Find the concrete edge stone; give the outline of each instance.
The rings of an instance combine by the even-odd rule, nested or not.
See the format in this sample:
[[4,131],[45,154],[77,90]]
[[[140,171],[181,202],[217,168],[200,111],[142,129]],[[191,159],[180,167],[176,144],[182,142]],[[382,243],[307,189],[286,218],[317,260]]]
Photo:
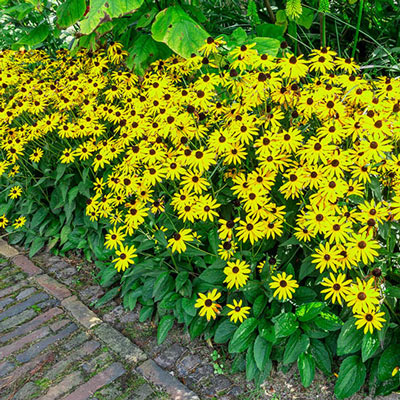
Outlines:
[[87,329],[91,329],[96,326],[102,323],[102,320],[91,310],[74,295],[61,300],[61,304],[74,318],[76,320]]
[[137,367],[136,371],[143,376],[149,381],[155,385],[161,388],[171,396],[173,400],[201,400],[195,393],[190,390],[175,377],[170,374],[159,366],[152,360],[148,359]]
[[19,253],[14,247],[10,246],[7,242],[2,239],[0,239],[0,255],[7,258],[11,258],[18,255]]

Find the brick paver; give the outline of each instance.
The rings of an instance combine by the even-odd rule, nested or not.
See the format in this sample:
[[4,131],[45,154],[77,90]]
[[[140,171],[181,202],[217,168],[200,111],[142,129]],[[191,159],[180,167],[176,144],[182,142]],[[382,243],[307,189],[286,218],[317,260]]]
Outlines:
[[[4,243],[0,244],[0,256],[3,248],[13,264],[0,266],[4,278],[0,292],[0,400],[23,400],[37,398],[41,400],[90,400],[94,399],[127,400],[152,400],[157,398],[178,400],[183,398],[192,399],[198,398],[181,383],[158,366],[137,346],[126,337],[102,320],[63,284],[46,274],[26,257]],[[159,385],[165,392],[161,395],[151,384]],[[139,376],[138,372],[148,380],[149,384]]]

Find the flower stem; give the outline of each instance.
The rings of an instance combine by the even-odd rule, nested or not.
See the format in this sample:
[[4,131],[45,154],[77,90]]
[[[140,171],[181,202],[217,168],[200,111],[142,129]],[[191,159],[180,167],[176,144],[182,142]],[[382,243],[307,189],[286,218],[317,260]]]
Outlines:
[[362,16],[364,1],[365,0],[359,0],[359,6],[357,23],[355,36],[353,46],[352,53],[351,57],[354,58],[358,42],[360,28]]

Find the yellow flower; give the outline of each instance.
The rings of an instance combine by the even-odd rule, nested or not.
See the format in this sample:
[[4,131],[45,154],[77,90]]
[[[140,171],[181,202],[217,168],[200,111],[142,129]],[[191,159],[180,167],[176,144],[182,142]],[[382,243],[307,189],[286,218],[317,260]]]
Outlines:
[[224,272],[226,276],[224,283],[227,283],[227,289],[231,289],[234,285],[237,289],[245,285],[249,277],[251,271],[248,264],[246,262],[239,260],[235,260],[237,261],[227,263],[227,267],[224,268]]
[[176,252],[180,253],[185,251],[187,247],[185,242],[190,242],[194,240],[191,229],[182,229],[178,232],[175,232],[172,237],[168,242],[168,246],[166,247],[172,247],[172,253]]
[[17,229],[25,225],[26,221],[26,217],[22,216],[18,218],[14,221],[14,222],[13,226]]
[[5,228],[7,225],[9,221],[8,220],[5,215],[4,213],[1,217],[0,215],[0,228]]
[[134,264],[134,263],[133,259],[138,256],[135,254],[136,250],[134,246],[125,246],[121,244],[116,252],[117,258],[111,261],[115,263],[114,267],[119,271],[117,272],[124,271],[128,268],[130,264]]
[[374,309],[379,303],[379,292],[373,288],[374,282],[374,278],[368,279],[370,280],[366,282],[360,280],[357,276],[357,282],[350,286],[346,299],[347,305],[353,309],[353,313],[358,313],[367,312]]
[[227,316],[230,316],[230,320],[234,322],[235,323],[239,320],[241,324],[245,318],[246,320],[247,318],[247,314],[249,314],[250,307],[246,307],[242,306],[242,301],[241,299],[238,303],[234,298],[233,300],[233,304],[227,304],[227,307],[231,309],[233,311],[228,312]]
[[12,187],[9,193],[9,197],[12,199],[16,199],[21,196],[22,192],[22,188],[18,186],[13,186],[15,187]]
[[198,315],[202,316],[206,315],[207,322],[208,320],[209,322],[211,318],[216,319],[216,315],[220,313],[219,309],[222,307],[216,302],[221,296],[221,293],[218,292],[217,289],[213,289],[212,292],[208,292],[206,296],[202,293],[198,293],[199,298],[197,299],[195,304],[195,308],[201,308]]
[[286,300],[287,298],[291,299],[293,297],[293,293],[295,293],[295,289],[299,287],[299,286],[296,280],[292,279],[293,275],[287,275],[285,271],[276,275],[277,276],[271,276],[271,278],[274,282],[269,283],[269,287],[272,289],[276,289],[273,294],[274,298],[278,296],[279,300]]
[[332,298],[333,305],[336,301],[343,306],[342,299],[345,299],[348,293],[349,286],[352,282],[352,279],[345,281],[347,275],[343,274],[339,274],[336,278],[332,273],[330,273],[330,279],[326,278],[326,276],[320,284],[328,288],[320,291],[322,293],[326,293],[325,300]]
[[382,323],[387,321],[382,317],[386,314],[383,312],[377,312],[373,310],[367,310],[369,311],[357,313],[354,317],[358,319],[355,323],[358,330],[364,327],[364,334],[367,334],[368,330],[372,334],[374,329],[381,330],[383,326]]

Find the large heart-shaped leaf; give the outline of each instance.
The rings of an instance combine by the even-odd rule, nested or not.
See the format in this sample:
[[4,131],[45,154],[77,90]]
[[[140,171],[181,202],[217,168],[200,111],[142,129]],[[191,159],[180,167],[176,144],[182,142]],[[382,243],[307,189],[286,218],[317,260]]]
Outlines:
[[56,13],[57,15],[57,24],[62,28],[66,28],[72,25],[83,17],[86,9],[86,5],[85,0],[66,0],[59,6]]
[[197,52],[209,35],[202,27],[198,24],[183,10],[178,6],[173,6],[165,9],[157,15],[151,30],[154,40],[165,43],[176,53],[186,58],[190,57],[191,54]]

